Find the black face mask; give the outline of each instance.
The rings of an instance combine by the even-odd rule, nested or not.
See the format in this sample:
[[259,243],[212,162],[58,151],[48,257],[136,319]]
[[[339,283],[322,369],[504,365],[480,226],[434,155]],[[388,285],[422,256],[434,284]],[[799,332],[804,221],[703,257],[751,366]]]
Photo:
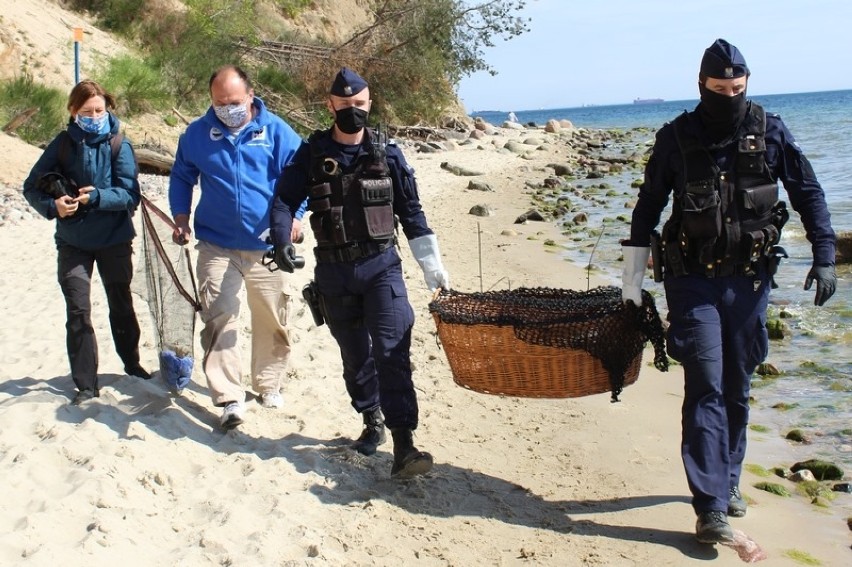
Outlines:
[[747,102],[744,92],[732,97],[717,93],[709,90],[703,85],[699,85],[701,103],[698,108],[699,114],[711,140],[718,141],[733,135],[745,117],[747,109]]
[[366,127],[367,123],[368,112],[362,109],[352,106],[335,111],[335,123],[341,132],[348,134],[354,134]]

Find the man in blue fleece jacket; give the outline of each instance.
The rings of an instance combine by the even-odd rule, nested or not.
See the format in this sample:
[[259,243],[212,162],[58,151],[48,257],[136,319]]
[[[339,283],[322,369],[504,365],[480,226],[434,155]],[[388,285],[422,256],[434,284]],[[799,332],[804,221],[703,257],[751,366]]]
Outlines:
[[[200,196],[194,213],[194,227],[197,239],[197,269],[204,327],[200,338],[204,353],[203,366],[214,405],[224,408],[219,424],[225,429],[232,429],[243,423],[246,397],[242,383],[242,364],[238,339],[241,302],[239,294],[244,282],[251,316],[252,341],[251,370],[252,387],[265,407],[281,408],[280,380],[285,371],[290,351],[289,333],[286,327],[289,297],[284,291],[285,272],[269,270],[260,262],[270,246],[266,241],[276,181],[301,144],[301,138],[286,122],[266,109],[262,100],[255,96],[249,78],[241,68],[232,65],[220,68],[211,77],[209,86],[212,105],[204,115],[189,125],[180,139],[170,179],[169,199],[176,226],[173,237],[178,244],[187,243],[192,232],[189,222],[195,184],[200,182]],[[293,236],[298,240],[301,234],[301,222],[293,226]]]

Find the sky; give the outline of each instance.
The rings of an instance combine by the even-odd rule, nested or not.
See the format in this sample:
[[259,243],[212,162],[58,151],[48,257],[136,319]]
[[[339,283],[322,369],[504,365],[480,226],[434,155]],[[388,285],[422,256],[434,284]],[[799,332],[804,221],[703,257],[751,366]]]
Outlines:
[[636,98],[661,98],[667,100],[697,100],[697,75],[703,51],[720,36],[740,49],[751,71],[747,93],[761,95],[852,89],[852,0],[529,0],[520,15],[529,19],[529,32],[508,41],[498,39],[494,47],[484,49],[484,60],[498,73],[495,77],[481,71],[462,80],[457,91],[468,113],[487,110],[511,111],[630,103]]

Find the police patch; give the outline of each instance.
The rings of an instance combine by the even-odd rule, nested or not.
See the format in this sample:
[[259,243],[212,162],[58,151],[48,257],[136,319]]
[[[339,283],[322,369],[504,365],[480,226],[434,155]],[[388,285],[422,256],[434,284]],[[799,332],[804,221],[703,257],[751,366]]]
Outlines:
[[724,70],[724,74],[725,78],[733,78],[733,68],[731,67],[726,67]]

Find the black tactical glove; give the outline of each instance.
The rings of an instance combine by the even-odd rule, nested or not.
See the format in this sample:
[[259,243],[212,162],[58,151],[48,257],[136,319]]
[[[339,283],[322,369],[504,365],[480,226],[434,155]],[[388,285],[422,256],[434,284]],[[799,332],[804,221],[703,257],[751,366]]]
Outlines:
[[304,267],[305,262],[303,257],[299,256],[296,256],[295,247],[291,244],[287,244],[280,247],[275,247],[273,254],[273,259],[278,268],[289,273],[293,273],[297,269]]
[[809,272],[804,283],[804,290],[810,290],[815,279],[817,286],[814,301],[814,305],[819,306],[823,306],[836,291],[837,279],[834,265],[824,266],[813,265]]

